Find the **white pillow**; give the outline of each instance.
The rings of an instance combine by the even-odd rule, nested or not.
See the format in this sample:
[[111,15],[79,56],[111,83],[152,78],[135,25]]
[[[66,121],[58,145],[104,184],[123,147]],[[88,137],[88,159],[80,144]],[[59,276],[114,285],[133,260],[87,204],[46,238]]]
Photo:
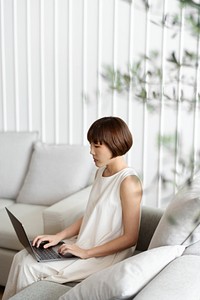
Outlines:
[[17,202],[29,204],[45,205],[49,206],[87,186],[88,185],[93,165],[88,146],[78,145],[50,145],[42,143],[36,143],[27,175],[23,186],[17,198]]
[[37,139],[37,132],[1,132],[0,135],[0,198],[12,199],[16,199],[16,198],[23,183],[29,165],[32,152],[33,144]]
[[90,276],[59,298],[59,300],[83,300],[88,299],[97,300],[126,299],[135,295],[141,289],[155,276],[169,263],[177,257],[181,256],[185,248],[184,246],[177,245],[179,246],[166,246],[146,251],[125,260]]
[[198,226],[199,222],[200,204],[200,173],[198,173],[190,184],[186,183],[178,192],[169,204],[164,213],[156,229],[149,245],[149,249],[165,245],[175,245],[180,244],[189,245],[195,242],[199,239],[200,235],[200,226]]

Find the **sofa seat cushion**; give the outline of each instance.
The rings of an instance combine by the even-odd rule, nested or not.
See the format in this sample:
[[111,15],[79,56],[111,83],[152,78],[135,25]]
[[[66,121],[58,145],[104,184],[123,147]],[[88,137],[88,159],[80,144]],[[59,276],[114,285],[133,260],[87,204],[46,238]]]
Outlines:
[[0,210],[6,207],[8,207],[14,204],[16,202],[14,200],[6,199],[0,199]]
[[144,288],[133,300],[142,300],[146,299],[151,300],[159,299],[166,300],[172,299],[181,300],[195,300],[199,299],[199,295],[200,269],[200,257],[191,255],[183,255],[173,261],[167,266],[147,285]]
[[91,178],[91,174],[93,169],[93,165],[88,146],[78,145],[58,145],[41,143],[37,142],[34,147],[34,151],[31,160],[29,169],[23,186],[17,198],[17,203],[26,203],[40,205],[51,205],[82,189],[88,185]]
[[89,299],[96,300],[127,299],[133,296],[155,276],[169,263],[174,259],[182,254],[184,250],[184,246],[165,246],[163,247],[157,248],[150,250],[144,252],[124,260],[90,276],[74,287],[68,292],[59,298],[59,300],[82,300]]
[[200,176],[200,171],[194,178],[192,182],[188,182],[182,187],[171,201],[165,211],[156,229],[149,245],[149,249],[165,245],[171,245],[184,244],[186,247],[200,240]]
[[56,300],[62,295],[71,289],[70,288],[70,287],[52,282],[44,281],[41,281],[34,283],[23,290],[14,296],[9,299],[12,300],[36,300],[34,299],[43,300]]
[[22,185],[29,165],[30,159],[32,153],[33,143],[37,140],[37,136],[38,136],[36,132],[1,132],[0,135],[0,198],[16,199],[19,191]]
[[[9,209],[19,220],[23,225],[29,239],[32,240],[36,236],[43,233],[44,229],[43,228],[43,215],[42,217],[43,212],[46,207],[42,206],[23,204],[14,204],[9,207]],[[0,218],[1,222],[0,231],[0,247],[9,249],[18,250],[24,249],[19,241],[13,227],[11,222],[5,209],[0,209]]]

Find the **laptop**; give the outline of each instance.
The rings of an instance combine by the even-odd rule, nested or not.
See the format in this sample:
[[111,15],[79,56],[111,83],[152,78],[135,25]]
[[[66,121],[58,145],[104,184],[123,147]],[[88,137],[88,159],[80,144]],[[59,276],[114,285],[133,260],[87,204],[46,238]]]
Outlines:
[[73,258],[77,257],[69,253],[63,256],[64,255],[59,254],[57,250],[58,250],[59,246],[64,242],[61,242],[57,245],[49,248],[43,249],[45,248],[38,248],[32,245],[32,241],[29,240],[24,228],[21,222],[6,208],[5,208],[7,212],[15,231],[18,238],[20,242],[29,253],[39,262],[45,262],[54,261],[65,260],[69,258]]

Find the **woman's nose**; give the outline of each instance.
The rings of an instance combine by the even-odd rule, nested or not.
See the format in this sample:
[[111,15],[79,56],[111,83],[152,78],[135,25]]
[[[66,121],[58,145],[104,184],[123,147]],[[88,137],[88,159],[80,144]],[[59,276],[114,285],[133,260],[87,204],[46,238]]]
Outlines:
[[91,146],[90,149],[90,154],[93,155],[94,155],[94,147]]

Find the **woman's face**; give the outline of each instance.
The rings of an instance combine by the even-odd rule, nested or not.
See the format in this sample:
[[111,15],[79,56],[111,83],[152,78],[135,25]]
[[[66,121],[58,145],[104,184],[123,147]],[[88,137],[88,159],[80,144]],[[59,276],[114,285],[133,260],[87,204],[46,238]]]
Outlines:
[[94,162],[97,167],[100,167],[108,165],[112,158],[112,153],[110,149],[104,144],[96,143],[91,143],[90,146],[90,153],[93,157]]

